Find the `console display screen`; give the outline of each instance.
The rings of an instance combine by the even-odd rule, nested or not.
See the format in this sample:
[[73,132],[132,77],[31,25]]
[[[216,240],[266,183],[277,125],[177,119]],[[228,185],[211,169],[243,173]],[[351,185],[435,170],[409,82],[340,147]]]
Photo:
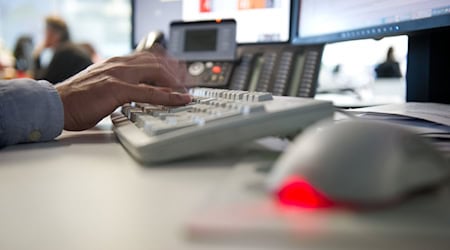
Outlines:
[[227,61],[236,59],[236,22],[233,20],[223,20],[219,21],[177,22],[172,22],[170,28],[170,39],[168,45],[168,51],[175,57],[181,60],[188,61]]
[[215,51],[217,46],[217,29],[204,29],[200,30],[186,30],[185,34],[184,49],[185,52],[190,52],[211,51]]

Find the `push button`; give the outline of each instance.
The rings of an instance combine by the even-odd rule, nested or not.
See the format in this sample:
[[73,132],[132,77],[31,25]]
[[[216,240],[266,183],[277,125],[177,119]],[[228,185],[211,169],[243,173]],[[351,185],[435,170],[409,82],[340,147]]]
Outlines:
[[212,68],[212,72],[215,74],[220,74],[222,72],[222,68],[219,66],[213,66]]

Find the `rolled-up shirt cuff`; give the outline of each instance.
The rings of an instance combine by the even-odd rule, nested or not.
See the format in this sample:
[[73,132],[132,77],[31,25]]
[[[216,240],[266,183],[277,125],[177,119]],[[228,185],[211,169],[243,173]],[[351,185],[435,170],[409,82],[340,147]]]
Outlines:
[[64,114],[62,102],[58,93],[54,86],[46,81],[37,81],[30,79],[18,79],[1,83],[0,94],[2,100],[0,100],[0,146],[29,142],[46,141],[51,140],[58,136],[62,131],[64,124]]

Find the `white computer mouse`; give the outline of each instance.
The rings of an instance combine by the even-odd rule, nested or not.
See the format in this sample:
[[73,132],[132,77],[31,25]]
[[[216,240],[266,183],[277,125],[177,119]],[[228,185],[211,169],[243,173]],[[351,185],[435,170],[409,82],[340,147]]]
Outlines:
[[360,120],[356,119],[335,124],[329,123],[323,123],[309,129],[297,137],[276,162],[267,180],[267,186],[271,192],[278,195],[284,202],[313,207],[329,206],[335,204],[370,205],[390,204],[407,196],[412,192],[438,184],[449,180],[450,172],[449,162],[429,143],[422,137],[403,127],[386,123]]

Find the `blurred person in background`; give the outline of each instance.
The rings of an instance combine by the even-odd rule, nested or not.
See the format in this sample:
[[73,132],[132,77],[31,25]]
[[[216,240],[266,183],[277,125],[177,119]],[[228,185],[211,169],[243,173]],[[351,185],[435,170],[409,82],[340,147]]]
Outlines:
[[[65,21],[61,18],[57,16],[48,16],[45,20],[46,27],[45,34],[45,39],[43,44],[35,53],[35,62],[34,79],[43,79],[55,84],[65,80],[86,68],[93,63],[90,57],[83,49],[71,42],[69,29]],[[41,60],[44,49],[52,49],[53,55],[47,67],[44,66]]]
[[394,49],[393,47],[389,47],[386,57],[385,61],[377,66],[375,69],[376,77],[379,78],[401,78],[402,74],[400,70],[400,66],[396,59],[395,58],[394,53]]
[[15,77],[20,78],[31,77],[31,73],[33,61],[32,57],[33,47],[33,41],[31,37],[26,35],[22,35],[16,42],[15,47],[13,53],[14,59],[15,57],[15,62],[14,67],[16,71],[15,73]]
[[100,62],[101,60],[101,58],[96,51],[94,47],[91,43],[85,42],[81,43],[78,45],[88,54],[91,59],[92,62],[95,63]]

